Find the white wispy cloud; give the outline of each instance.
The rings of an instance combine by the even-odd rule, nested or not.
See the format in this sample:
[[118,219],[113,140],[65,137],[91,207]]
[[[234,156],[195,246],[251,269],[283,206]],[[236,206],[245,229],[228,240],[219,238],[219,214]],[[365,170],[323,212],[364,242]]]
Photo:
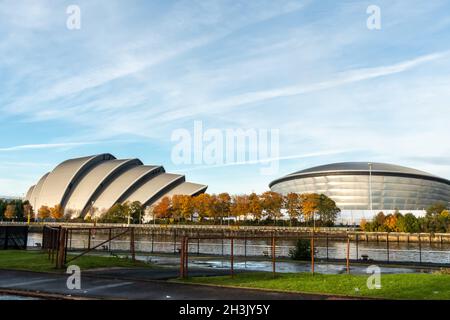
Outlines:
[[69,148],[96,144],[99,142],[66,142],[64,143],[52,143],[34,144],[20,145],[8,147],[4,147],[0,148],[0,152],[20,151],[29,150],[51,149],[58,148]]
[[391,65],[351,70],[335,75],[332,79],[310,84],[303,84],[274,89],[246,93],[235,96],[219,101],[207,103],[201,106],[194,106],[183,108],[183,110],[176,110],[162,115],[163,120],[168,121],[182,118],[206,112],[218,113],[247,104],[259,103],[268,100],[299,95],[324,90],[362,81],[391,75],[407,71],[422,64],[444,58],[449,57],[449,51],[439,52],[422,56]]

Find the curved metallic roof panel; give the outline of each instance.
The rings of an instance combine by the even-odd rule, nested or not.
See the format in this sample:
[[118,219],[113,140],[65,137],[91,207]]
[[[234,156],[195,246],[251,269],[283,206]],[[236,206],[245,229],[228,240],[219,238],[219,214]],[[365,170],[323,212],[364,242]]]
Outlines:
[[331,175],[369,175],[369,174],[381,176],[391,176],[408,177],[429,180],[441,182],[450,185],[450,181],[446,179],[438,177],[429,173],[422,171],[402,166],[382,163],[356,162],[345,162],[343,163],[336,163],[313,167],[311,168],[295,172],[273,181],[269,185],[270,189],[274,185],[278,183],[295,179],[309,177]]
[[109,179],[120,170],[123,170],[135,166],[142,165],[142,162],[138,159],[129,159],[121,160],[115,159],[102,162],[90,170],[78,183],[73,189],[68,198],[65,208],[67,210],[73,210],[81,214],[88,205],[95,194],[103,187],[105,187]]
[[109,210],[114,204],[129,201],[139,201],[144,205],[151,204],[165,195],[170,196],[176,194],[194,195],[205,191],[208,186],[185,182],[184,175],[165,173],[163,166],[144,166],[139,159],[121,160],[117,159],[109,153],[91,156],[68,160],[58,165],[50,172],[41,177],[37,184],[29,188],[25,198],[29,200],[36,213],[43,204],[52,207],[58,204],[62,205],[66,213],[70,213],[72,217],[84,215],[92,206],[101,212]]
[[94,201],[94,207],[101,212],[108,210],[111,207],[123,197],[135,187],[145,179],[148,179],[153,174],[155,174],[163,168],[160,166],[153,166],[144,165],[140,166],[137,166],[127,170],[121,174],[110,183],[101,193]]
[[132,193],[128,196],[124,202],[130,202],[139,201],[142,205],[146,205],[152,198],[156,196],[165,189],[175,187],[175,184],[185,181],[185,177],[182,175],[166,173],[162,173],[153,178],[149,180],[138,188]]
[[31,186],[27,192],[24,200],[26,201],[30,201],[32,193],[36,185],[32,185],[34,186]]
[[37,207],[37,202],[44,183],[50,172],[49,172],[42,176],[41,178],[36,185],[33,190],[31,195],[30,196],[30,203],[36,211],[36,213],[39,207]]
[[158,202],[163,198],[167,196],[167,197],[171,197],[174,195],[188,195],[193,196],[205,191],[206,190],[208,186],[206,185],[198,184],[189,182],[185,182],[178,185],[163,195],[155,201],[152,203],[156,203]]
[[37,204],[36,204],[39,209],[42,205],[53,206],[58,204],[65,205],[65,198],[80,178],[82,178],[89,169],[101,162],[116,158],[110,154],[102,154],[93,156],[71,159],[63,162],[56,167],[48,176],[42,188]]

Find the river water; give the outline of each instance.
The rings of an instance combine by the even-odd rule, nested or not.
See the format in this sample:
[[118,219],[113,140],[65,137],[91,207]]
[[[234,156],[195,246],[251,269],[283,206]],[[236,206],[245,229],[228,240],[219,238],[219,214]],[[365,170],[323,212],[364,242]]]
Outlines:
[[[390,242],[388,247],[386,242],[368,242],[360,241],[356,244],[353,240],[350,245],[350,259],[355,260],[367,256],[368,260],[379,261],[423,263],[450,264],[450,244],[428,243],[422,243],[420,247],[418,243]],[[180,238],[175,242],[172,236],[158,236],[152,239],[151,235],[147,236],[135,235],[135,251],[145,253],[177,253],[180,247]],[[271,253],[270,239],[234,239],[234,255],[244,257],[270,257]],[[204,239],[200,240],[192,239],[189,244],[189,254],[193,254],[217,256],[225,256],[230,255],[231,249],[230,240],[213,239],[209,240]],[[346,259],[347,243],[340,241],[329,241],[327,246],[326,240],[318,239],[316,243],[316,258],[321,259]],[[114,240],[98,249],[117,251],[128,251],[130,247],[130,237],[126,236]],[[295,246],[295,239],[278,239],[276,243],[276,257],[289,257],[289,251]],[[88,248],[88,234],[74,234],[69,243],[70,249],[83,249]],[[28,246],[35,246],[42,243],[42,233],[29,233]],[[95,246],[108,239],[108,234],[97,234],[91,238],[91,247]]]

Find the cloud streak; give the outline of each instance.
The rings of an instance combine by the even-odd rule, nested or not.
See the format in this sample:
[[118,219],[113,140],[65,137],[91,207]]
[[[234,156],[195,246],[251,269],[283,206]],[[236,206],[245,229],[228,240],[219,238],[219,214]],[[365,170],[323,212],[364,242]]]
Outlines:
[[68,142],[66,143],[53,143],[35,144],[19,145],[10,147],[6,147],[0,148],[0,152],[8,152],[18,151],[37,150],[47,149],[64,148],[70,148],[89,145],[97,144],[100,142]]

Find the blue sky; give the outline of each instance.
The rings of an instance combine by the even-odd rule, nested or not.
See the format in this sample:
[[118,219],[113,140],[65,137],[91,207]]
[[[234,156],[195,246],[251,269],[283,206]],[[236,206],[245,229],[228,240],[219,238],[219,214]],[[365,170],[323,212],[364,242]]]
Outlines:
[[[1,0],[0,9],[0,195],[21,195],[45,173],[67,158],[107,152],[121,158],[136,157],[149,164],[163,164],[167,171],[185,172],[189,181],[208,184],[210,192],[262,192],[274,178],[311,166],[342,161],[380,161],[410,166],[450,178],[450,15],[449,1],[296,1],[292,0],[212,1],[45,1]],[[280,134],[279,171],[270,176],[260,174],[260,164],[215,166],[199,165],[176,165],[171,161],[172,133],[179,128],[193,131],[194,121],[202,121],[204,128],[278,129]],[[73,3],[81,8],[81,30],[68,30],[66,8]],[[369,30],[366,26],[368,5],[378,5],[381,10],[381,30]]]

